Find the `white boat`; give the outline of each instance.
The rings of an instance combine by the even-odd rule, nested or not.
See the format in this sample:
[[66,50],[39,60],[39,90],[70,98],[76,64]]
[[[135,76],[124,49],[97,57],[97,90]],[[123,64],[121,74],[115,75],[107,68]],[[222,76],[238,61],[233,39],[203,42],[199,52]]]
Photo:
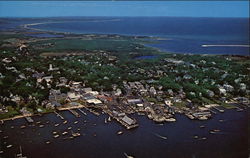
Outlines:
[[203,136],[202,140],[206,140],[208,138],[204,137]]
[[8,145],[5,147],[10,148],[14,145]]
[[53,134],[57,134],[57,132],[55,131],[53,131]]
[[78,122],[79,121],[75,121],[74,124],[77,124]]
[[54,138],[58,138],[59,136],[60,135],[55,135]]
[[117,134],[119,135],[123,134],[123,131],[118,131]]
[[59,126],[58,122],[57,124],[54,125],[55,127]]
[[4,152],[1,150],[0,153],[1,154]]
[[61,134],[64,135],[65,135],[69,132],[66,131]]
[[107,123],[107,119],[105,117],[105,121],[104,119],[105,125]]
[[67,123],[67,120],[66,120],[62,123],[65,124]]
[[72,127],[68,127],[68,130],[72,129]]
[[40,128],[43,128],[45,126],[43,125],[39,125]]

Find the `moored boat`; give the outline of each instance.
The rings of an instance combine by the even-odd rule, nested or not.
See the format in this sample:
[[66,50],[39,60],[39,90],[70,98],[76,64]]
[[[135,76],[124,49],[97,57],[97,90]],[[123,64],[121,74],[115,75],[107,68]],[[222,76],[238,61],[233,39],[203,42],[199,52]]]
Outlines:
[[123,134],[123,131],[118,131],[117,134],[119,135]]
[[8,145],[5,147],[10,148],[14,145]]

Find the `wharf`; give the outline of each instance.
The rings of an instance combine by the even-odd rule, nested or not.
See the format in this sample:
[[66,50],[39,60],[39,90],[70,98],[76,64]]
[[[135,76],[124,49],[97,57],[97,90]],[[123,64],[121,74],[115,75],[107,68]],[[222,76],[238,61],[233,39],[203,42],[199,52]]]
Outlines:
[[69,109],[70,112],[77,117],[80,117],[80,113],[79,115],[75,110],[71,109]]
[[64,117],[57,112],[55,110],[54,112],[56,115],[56,116],[60,117],[63,121],[64,119]]
[[105,110],[104,112],[106,113],[111,117],[121,124],[125,127],[127,128],[125,129],[131,129],[139,126],[137,123],[130,125],[124,122],[124,120],[123,122],[121,118],[114,116],[112,112],[110,111]]
[[34,121],[31,117],[27,116],[24,118],[26,119],[28,123],[33,123]]

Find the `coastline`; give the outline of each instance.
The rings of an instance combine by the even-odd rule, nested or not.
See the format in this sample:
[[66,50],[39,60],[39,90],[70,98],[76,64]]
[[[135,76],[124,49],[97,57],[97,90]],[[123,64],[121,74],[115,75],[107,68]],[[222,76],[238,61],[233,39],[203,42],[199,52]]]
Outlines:
[[[55,23],[60,23],[79,22],[102,22],[117,21],[121,21],[121,19],[112,19],[108,20],[90,20],[82,21],[78,20],[66,21],[48,22],[34,23],[30,23],[21,25],[22,28],[26,30],[32,30],[37,31],[43,33],[62,34],[65,35],[116,35],[130,37],[145,37],[152,40],[157,44],[167,40],[175,40],[169,37],[163,37],[156,35],[148,35],[130,34],[112,33],[108,33],[102,32],[104,33],[88,32],[74,32],[68,31],[70,32],[62,31],[58,31],[46,29],[40,29],[32,27],[33,26],[46,24]],[[249,56],[249,52],[247,53],[242,54],[232,53],[215,53],[191,52],[177,51],[169,49],[163,48],[159,48],[161,47],[151,45],[147,43],[142,43],[144,46],[149,47],[161,52],[170,53],[175,54],[173,53],[179,54],[183,54],[202,55],[222,55],[235,56],[233,55],[240,56]],[[216,44],[210,43],[212,44],[202,44],[201,43],[200,48],[216,48],[220,47],[239,48],[249,48],[250,46],[250,45],[242,44]]]

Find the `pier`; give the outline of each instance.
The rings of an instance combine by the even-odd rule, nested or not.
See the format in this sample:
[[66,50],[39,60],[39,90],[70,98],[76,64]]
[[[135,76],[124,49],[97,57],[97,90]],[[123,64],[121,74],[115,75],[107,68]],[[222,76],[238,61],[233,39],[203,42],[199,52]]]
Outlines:
[[214,114],[218,113],[214,111],[215,110],[209,109],[210,112]]
[[33,123],[34,121],[31,117],[28,116],[24,118],[26,119],[28,123]]
[[84,108],[95,115],[97,116],[101,115],[99,113],[85,106]]
[[79,108],[78,110],[83,114],[86,116],[88,114],[86,113],[81,109]]
[[80,113],[79,115],[75,110],[71,109],[68,110],[75,116],[78,117],[80,117]]
[[60,117],[63,121],[64,119],[64,117],[57,112],[55,110],[54,112],[56,115],[56,116]]

